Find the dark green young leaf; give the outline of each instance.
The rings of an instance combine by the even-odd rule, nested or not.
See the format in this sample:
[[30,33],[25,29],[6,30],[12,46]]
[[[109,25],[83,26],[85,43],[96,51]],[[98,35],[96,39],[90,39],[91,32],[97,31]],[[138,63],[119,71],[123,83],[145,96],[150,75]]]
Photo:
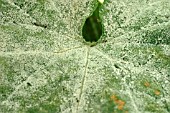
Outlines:
[[91,42],[95,42],[98,41],[102,34],[102,27],[101,20],[99,16],[99,11],[100,5],[99,3],[97,7],[91,16],[87,18],[84,24],[82,31],[83,38],[87,41]]

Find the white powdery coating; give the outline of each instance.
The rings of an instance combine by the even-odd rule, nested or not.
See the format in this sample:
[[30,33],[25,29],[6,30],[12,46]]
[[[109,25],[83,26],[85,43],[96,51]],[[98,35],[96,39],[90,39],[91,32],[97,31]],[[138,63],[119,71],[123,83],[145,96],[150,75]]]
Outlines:
[[[7,97],[3,100],[2,104],[6,107],[18,112],[23,112],[22,110],[28,110],[37,106],[40,110],[45,108],[39,106],[43,103],[55,103],[54,107],[61,110],[62,113],[82,113],[87,111],[97,113],[103,112],[103,106],[108,107],[107,105],[102,103],[109,101],[106,98],[114,93],[119,94],[120,98],[126,102],[125,109],[132,113],[149,112],[145,110],[150,102],[156,103],[154,95],[149,93],[147,88],[143,88],[142,83],[144,78],[151,81],[155,81],[151,84],[157,84],[157,88],[162,86],[160,98],[157,98],[158,102],[162,99],[169,101],[168,90],[170,86],[167,76],[169,72],[168,68],[160,67],[162,63],[160,58],[158,63],[156,63],[154,58],[148,59],[152,50],[153,57],[157,55],[156,50],[157,45],[143,42],[143,45],[139,42],[143,40],[140,33],[132,30],[133,25],[136,25],[138,21],[145,22],[145,17],[149,17],[148,12],[157,9],[156,12],[161,12],[161,8],[157,2],[148,6],[145,1],[141,2],[141,0],[109,0],[111,1],[98,0],[105,8],[107,14],[103,14],[103,24],[108,34],[103,38],[110,39],[105,43],[100,43],[96,46],[92,47],[88,47],[82,43],[83,38],[79,34],[82,22],[89,15],[93,8],[93,0],[83,0],[85,1],[75,0],[67,2],[68,0],[55,1],[49,0],[44,4],[45,10],[52,11],[48,14],[55,12],[53,17],[49,22],[54,21],[54,26],[60,29],[47,29],[29,24],[30,18],[25,22],[16,24],[7,23],[3,24],[8,17],[1,20],[3,25],[0,29],[0,75],[2,75],[1,84],[8,86],[12,86],[13,90],[6,93]],[[152,26],[152,21],[141,28],[145,31],[154,29],[153,26],[155,26],[155,30],[160,26],[164,27],[164,24],[160,23]],[[40,17],[38,12],[43,13],[37,8],[31,16],[44,21],[48,20],[48,16]],[[164,55],[170,55],[170,46],[165,44],[162,46]],[[163,109],[165,112],[164,104],[158,103],[157,106],[156,110]],[[13,11],[16,17],[20,17],[24,11],[17,12]],[[27,100],[26,107],[21,105],[22,100]],[[41,102],[31,99],[32,95],[41,100]],[[13,76],[13,80],[9,81],[7,80]],[[50,109],[46,109],[47,113],[52,108],[49,105]],[[22,82],[22,78],[27,79]],[[122,58],[127,57],[126,61]],[[102,3],[106,1],[106,5]],[[144,20],[140,20],[141,16]],[[23,20],[25,14],[23,14]],[[162,92],[165,96],[163,97]]]

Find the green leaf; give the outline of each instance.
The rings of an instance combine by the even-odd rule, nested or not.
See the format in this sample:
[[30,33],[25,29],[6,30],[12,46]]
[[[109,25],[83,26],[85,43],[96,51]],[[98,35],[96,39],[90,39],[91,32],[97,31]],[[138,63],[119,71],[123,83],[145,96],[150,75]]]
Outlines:
[[0,0],[0,112],[3,113],[170,113],[170,107],[170,29],[170,0],[105,0],[99,9],[99,14],[101,21],[103,33],[101,37],[95,44],[86,42],[82,35],[83,26],[86,20],[93,12],[96,7],[97,0],[20,0]]
[[82,31],[83,38],[88,42],[88,41],[93,42],[97,42],[101,36],[102,34],[102,26],[101,21],[99,15],[99,11],[101,4],[98,3],[96,8],[91,16],[87,18],[84,24]]

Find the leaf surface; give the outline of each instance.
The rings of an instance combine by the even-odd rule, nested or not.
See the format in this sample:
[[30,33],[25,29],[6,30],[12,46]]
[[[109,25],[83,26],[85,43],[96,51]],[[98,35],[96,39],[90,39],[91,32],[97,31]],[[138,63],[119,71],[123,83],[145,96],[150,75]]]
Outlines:
[[38,113],[114,113],[169,113],[170,111],[170,22],[170,0],[105,0],[101,6],[99,14],[102,20],[103,28],[103,34],[96,46],[90,47],[85,41],[82,36],[82,28],[85,21],[93,12],[97,2],[92,0],[29,0],[0,0],[0,90],[0,112],[5,113],[17,113],[19,112]]

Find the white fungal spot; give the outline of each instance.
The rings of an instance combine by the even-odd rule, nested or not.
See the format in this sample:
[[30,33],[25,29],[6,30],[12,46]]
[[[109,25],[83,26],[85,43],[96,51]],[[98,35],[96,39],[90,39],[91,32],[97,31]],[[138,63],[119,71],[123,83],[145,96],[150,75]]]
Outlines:
[[104,1],[105,0],[98,0],[98,3],[99,1],[102,5]]

